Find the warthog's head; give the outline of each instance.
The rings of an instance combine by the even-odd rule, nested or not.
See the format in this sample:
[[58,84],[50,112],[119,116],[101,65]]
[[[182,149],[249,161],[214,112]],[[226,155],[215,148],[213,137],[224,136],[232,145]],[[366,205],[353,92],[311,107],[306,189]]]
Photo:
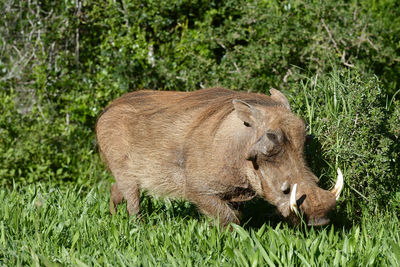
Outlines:
[[303,152],[306,135],[305,123],[292,113],[287,98],[277,90],[271,89],[271,97],[277,105],[260,105],[249,101],[233,100],[234,107],[237,115],[247,127],[246,131],[250,137],[247,145],[246,158],[249,162],[247,171],[253,173],[253,177],[257,177],[253,185],[258,193],[271,203],[276,206],[281,214],[296,223],[302,218],[310,225],[326,225],[329,221],[327,215],[335,206],[343,185],[343,178],[339,169],[337,182],[333,189],[329,191],[318,187],[317,183],[318,179],[305,164]]

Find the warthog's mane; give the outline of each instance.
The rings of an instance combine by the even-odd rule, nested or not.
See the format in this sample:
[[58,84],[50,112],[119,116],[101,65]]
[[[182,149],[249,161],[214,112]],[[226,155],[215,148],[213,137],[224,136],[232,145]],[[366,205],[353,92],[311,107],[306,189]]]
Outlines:
[[212,88],[199,90],[182,98],[178,106],[181,108],[192,108],[201,110],[201,113],[193,123],[191,129],[191,133],[201,126],[207,125],[207,123],[211,118],[213,121],[210,126],[211,130],[210,134],[215,134],[222,122],[228,115],[234,111],[234,107],[232,103],[233,99],[238,99],[255,106],[280,106],[281,104],[271,99],[270,97],[263,94],[251,94],[244,92],[233,91],[225,88],[215,87],[217,88]]

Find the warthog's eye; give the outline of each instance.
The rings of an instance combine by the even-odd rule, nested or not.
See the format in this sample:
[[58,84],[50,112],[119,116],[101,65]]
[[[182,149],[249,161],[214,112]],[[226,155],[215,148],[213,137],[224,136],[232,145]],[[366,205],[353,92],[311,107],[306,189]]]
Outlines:
[[267,132],[259,137],[255,144],[253,145],[247,154],[246,157],[247,160],[262,160],[273,161],[275,156],[277,156],[282,150],[281,142],[282,138],[280,134],[279,133],[271,132]]
[[278,142],[278,138],[276,134],[274,133],[267,133],[267,137],[270,138],[268,139],[275,143]]
[[265,153],[263,153],[269,157],[269,158],[275,156],[281,152],[281,141],[282,137],[279,133],[273,132],[267,132],[266,135],[265,149]]

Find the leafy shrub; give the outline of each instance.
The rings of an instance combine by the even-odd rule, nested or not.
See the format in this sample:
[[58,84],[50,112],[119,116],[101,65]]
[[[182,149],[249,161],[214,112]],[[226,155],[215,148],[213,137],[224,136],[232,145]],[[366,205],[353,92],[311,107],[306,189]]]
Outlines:
[[6,94],[3,90],[0,93],[0,132],[1,136],[0,141],[0,177],[1,175],[0,183],[3,185],[9,185],[15,182],[24,184],[45,181],[60,184],[70,181],[80,184],[86,184],[91,183],[91,179],[99,179],[103,172],[100,168],[100,163],[96,154],[94,156],[95,146],[91,129],[85,128],[69,122],[68,118],[56,117],[51,117],[52,113],[44,107],[40,110],[35,110],[35,108],[27,115],[22,114],[15,104],[15,95],[11,90],[11,94]]
[[360,4],[334,1],[315,2],[303,1],[244,1],[230,0],[223,3],[210,1],[208,6],[202,1],[191,1],[127,1],[120,4],[96,3],[88,4],[85,32],[96,34],[100,31],[103,36],[87,48],[97,47],[99,56],[95,60],[102,71],[107,70],[108,77],[119,83],[120,90],[134,89],[145,87],[175,90],[190,90],[219,84],[236,89],[263,91],[270,87],[288,88],[304,74],[303,70],[321,73],[332,70],[332,66],[355,68],[362,72],[378,74],[385,83],[387,91],[393,93],[398,83],[400,53],[398,49],[400,30],[399,13],[391,1],[382,1],[377,5],[373,2]]

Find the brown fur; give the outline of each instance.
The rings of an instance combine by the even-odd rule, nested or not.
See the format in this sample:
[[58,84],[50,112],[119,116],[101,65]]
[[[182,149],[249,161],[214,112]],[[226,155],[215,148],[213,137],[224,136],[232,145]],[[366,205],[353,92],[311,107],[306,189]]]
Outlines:
[[110,212],[114,213],[117,206],[124,198],[127,202],[127,210],[130,215],[139,213],[139,189],[144,189],[152,194],[184,198],[195,204],[203,213],[215,218],[219,217],[221,224],[225,225],[230,222],[239,223],[239,219],[228,203],[249,200],[258,195],[275,205],[284,217],[291,217],[288,204],[290,194],[282,192],[282,184],[286,181],[289,185],[298,184],[297,199],[304,198],[300,208],[308,220],[323,221],[327,212],[335,206],[334,197],[327,191],[320,189],[316,184],[316,178],[306,166],[303,157],[303,146],[305,139],[305,127],[303,121],[290,112],[289,104],[285,96],[275,89],[271,90],[271,96],[259,94],[237,92],[221,88],[213,88],[189,92],[141,91],[129,93],[111,103],[100,116],[96,125],[96,133],[100,150],[117,183],[111,189]]

